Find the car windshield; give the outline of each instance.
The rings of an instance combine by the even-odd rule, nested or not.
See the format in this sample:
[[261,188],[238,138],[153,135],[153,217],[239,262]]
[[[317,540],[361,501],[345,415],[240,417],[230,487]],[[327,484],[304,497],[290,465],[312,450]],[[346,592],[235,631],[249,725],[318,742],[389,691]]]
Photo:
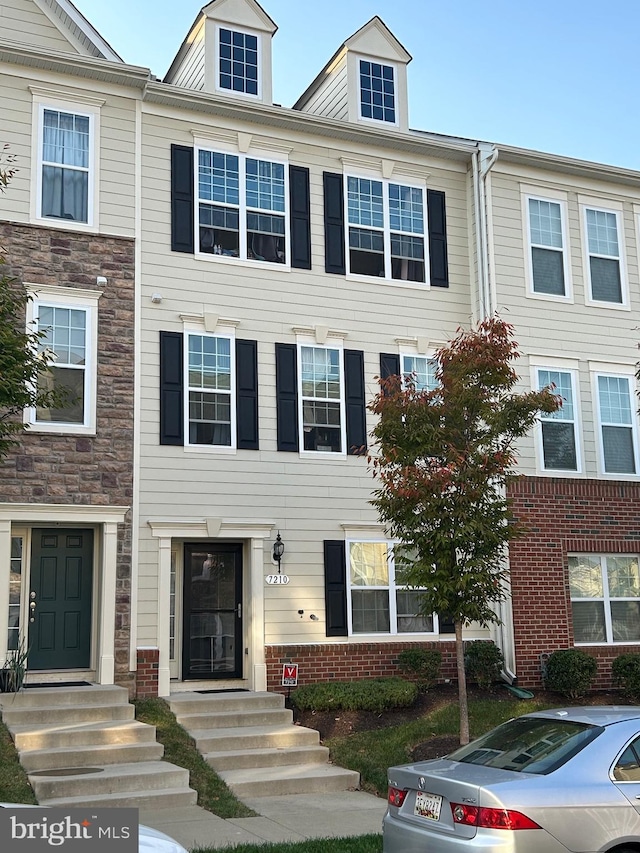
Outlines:
[[537,718],[520,718],[509,721],[469,744],[451,753],[446,757],[457,762],[479,764],[507,770],[545,775],[558,768],[582,749],[604,730],[600,727],[574,721]]

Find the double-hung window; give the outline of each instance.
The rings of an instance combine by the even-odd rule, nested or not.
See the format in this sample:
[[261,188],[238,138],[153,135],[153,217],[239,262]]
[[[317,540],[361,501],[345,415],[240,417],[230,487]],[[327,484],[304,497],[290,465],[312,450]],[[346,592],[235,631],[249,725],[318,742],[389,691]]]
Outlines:
[[637,556],[615,555],[581,555],[568,558],[574,637],[575,644],[640,642],[640,570]]
[[37,407],[26,412],[26,420],[34,429],[51,431],[86,433],[95,431],[96,405],[96,377],[97,303],[100,292],[77,291],[39,285],[35,296],[28,306],[28,326],[39,333],[38,352],[47,358],[49,366],[39,374],[38,389],[43,392],[55,391],[58,395],[57,404],[51,408]]
[[435,616],[423,615],[420,609],[420,591],[403,586],[400,568],[396,567],[395,552],[398,546],[386,541],[360,542],[353,541],[347,544],[347,573],[350,605],[349,616],[351,634],[372,634],[433,633],[437,630]]
[[573,372],[557,369],[537,368],[537,386],[539,390],[552,385],[553,392],[562,398],[562,407],[554,413],[540,413],[541,455],[543,470],[558,471],[579,471],[578,434],[578,418],[575,387],[575,376]]
[[256,34],[220,27],[218,31],[218,71],[217,84],[219,89],[231,92],[255,96],[259,96],[259,42]]
[[37,110],[39,132],[38,137],[36,216],[41,219],[55,219],[67,222],[88,225],[93,225],[93,190],[95,163],[96,112],[39,104]]
[[288,175],[284,163],[238,154],[199,149],[197,167],[199,251],[207,254],[279,264],[288,263]]
[[436,378],[437,364],[436,359],[422,356],[402,354],[401,359],[401,370],[404,385],[412,384],[416,391],[432,391],[439,385]]
[[348,230],[349,273],[390,279],[425,283],[425,221],[424,188],[364,177],[346,176],[346,199]]
[[632,385],[632,376],[625,376],[606,374],[595,375],[597,407],[600,429],[602,470],[607,474],[615,474],[630,475],[638,472],[638,459],[637,434],[634,407],[635,394]]
[[601,209],[585,206],[584,210],[588,263],[588,278],[590,285],[590,294],[593,301],[620,305],[624,303],[623,262],[621,247],[622,233],[621,212],[616,210]]
[[361,59],[359,63],[359,99],[360,115],[362,119],[385,122],[393,124],[397,123],[396,88],[394,67],[377,62]]
[[568,283],[567,252],[564,221],[565,211],[564,202],[536,197],[526,196],[526,208],[529,240],[531,289],[534,294],[561,297],[566,297],[569,293]]
[[341,349],[322,346],[299,345],[299,380],[300,384],[299,403],[301,409],[302,439],[301,449],[305,451],[336,453],[344,453],[345,441],[343,370]]
[[232,338],[228,336],[190,333],[184,336],[187,349],[185,361],[187,375],[186,380],[188,404],[186,408],[188,420],[188,445],[204,445],[222,447],[235,447],[235,352]]

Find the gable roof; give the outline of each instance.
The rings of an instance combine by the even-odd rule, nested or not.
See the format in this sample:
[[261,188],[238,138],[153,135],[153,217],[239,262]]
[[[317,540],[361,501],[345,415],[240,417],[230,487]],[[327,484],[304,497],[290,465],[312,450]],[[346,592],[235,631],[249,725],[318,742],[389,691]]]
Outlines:
[[41,9],[69,41],[70,45],[85,52],[89,56],[122,63],[122,59],[110,45],[76,7],[70,0],[32,0]]

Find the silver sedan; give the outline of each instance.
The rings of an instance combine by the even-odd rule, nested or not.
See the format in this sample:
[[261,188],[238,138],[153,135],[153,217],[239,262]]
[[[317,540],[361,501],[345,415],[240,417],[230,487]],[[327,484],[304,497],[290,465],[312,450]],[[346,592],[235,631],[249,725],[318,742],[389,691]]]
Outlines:
[[638,853],[640,849],[640,707],[597,706],[568,708],[532,713],[509,721],[444,758],[389,768],[388,809],[383,821],[383,853],[533,853]]

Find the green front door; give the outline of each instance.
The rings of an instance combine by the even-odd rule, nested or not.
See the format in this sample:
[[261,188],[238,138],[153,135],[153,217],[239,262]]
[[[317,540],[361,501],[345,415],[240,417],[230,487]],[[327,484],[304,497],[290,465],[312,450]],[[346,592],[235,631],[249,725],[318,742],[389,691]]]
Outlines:
[[88,668],[90,664],[93,557],[93,531],[81,529],[33,529],[29,603],[29,653],[28,666],[30,670]]

